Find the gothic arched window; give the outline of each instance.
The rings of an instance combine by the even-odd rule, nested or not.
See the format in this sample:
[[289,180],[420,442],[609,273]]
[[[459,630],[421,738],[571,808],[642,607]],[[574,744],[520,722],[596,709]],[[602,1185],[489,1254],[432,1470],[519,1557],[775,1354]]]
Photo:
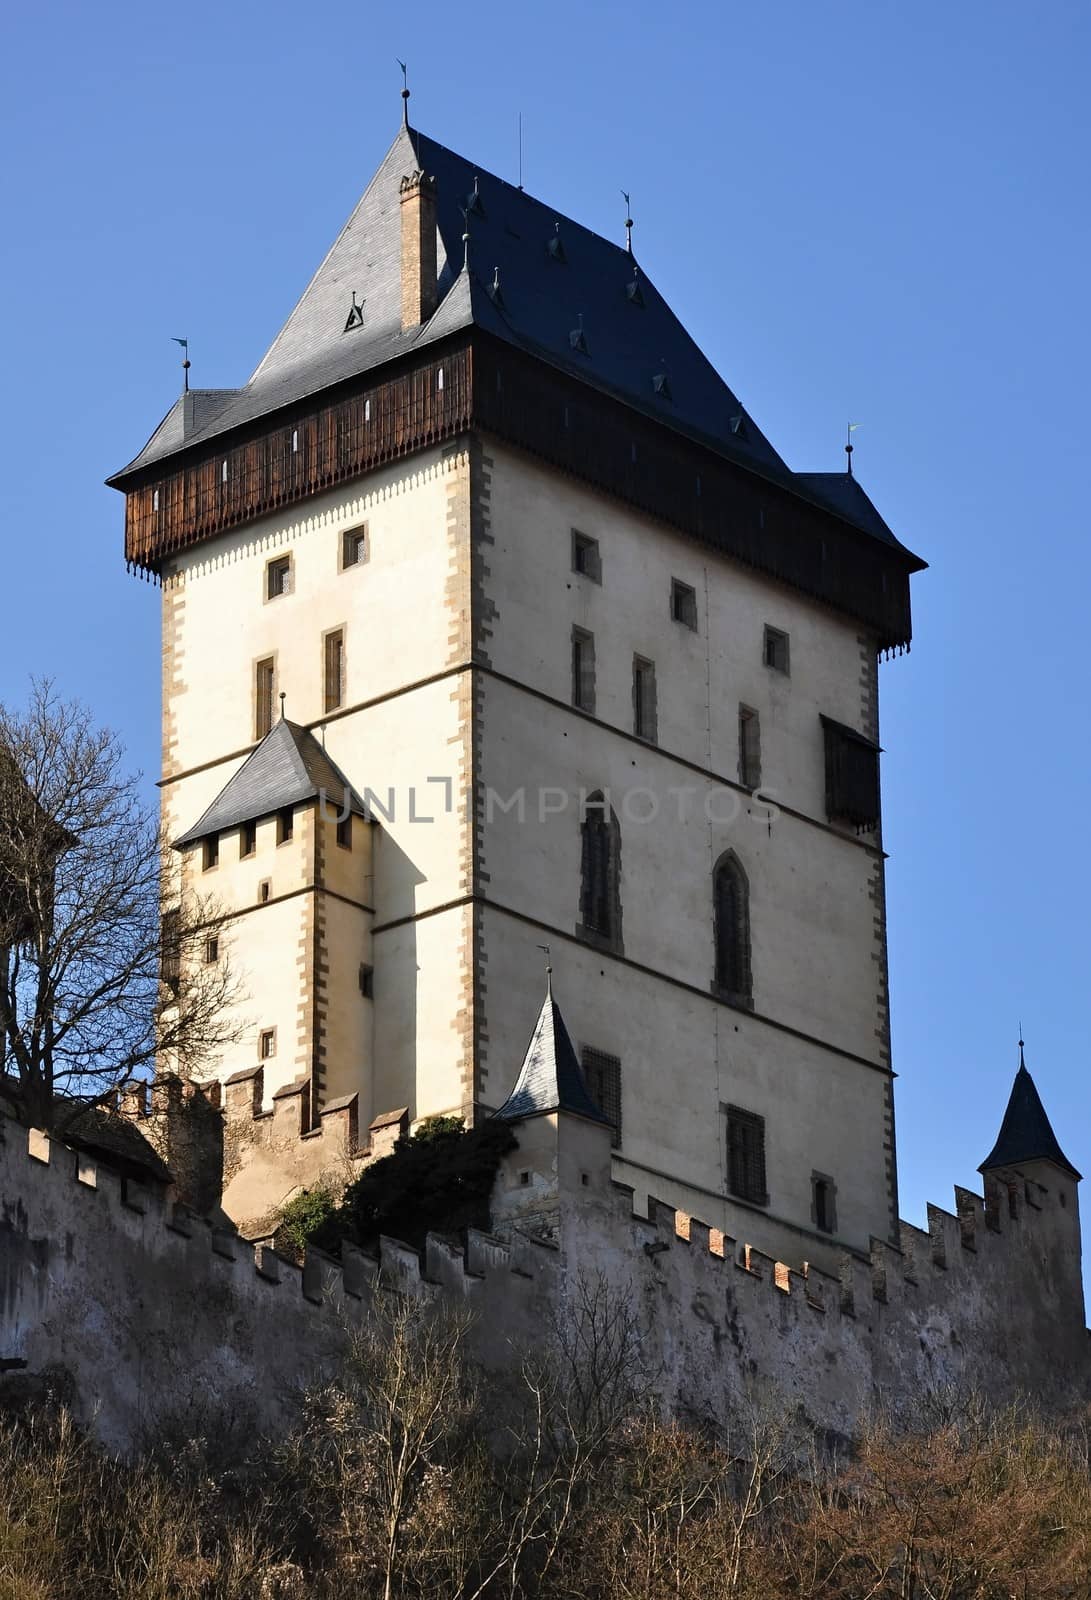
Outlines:
[[749,905],[749,887],[745,873],[734,852],[728,851],[718,861],[714,870],[713,882],[715,948],[715,985],[729,1000],[748,1005],[752,998]]
[[581,875],[581,896],[580,901],[581,931],[599,940],[618,946],[621,936],[620,877],[620,827],[601,790],[586,797],[582,826]]

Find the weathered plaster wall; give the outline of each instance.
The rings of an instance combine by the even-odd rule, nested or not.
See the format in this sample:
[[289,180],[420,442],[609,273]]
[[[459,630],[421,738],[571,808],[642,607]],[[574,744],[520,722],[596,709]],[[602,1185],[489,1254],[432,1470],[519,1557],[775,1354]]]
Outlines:
[[334,1367],[350,1328],[385,1290],[453,1298],[476,1309],[476,1346],[486,1365],[505,1366],[520,1345],[542,1347],[553,1317],[572,1318],[581,1282],[602,1279],[639,1314],[643,1363],[655,1376],[666,1410],[724,1423],[744,1398],[798,1406],[817,1427],[847,1434],[876,1402],[912,1413],[934,1387],[980,1391],[1000,1402],[1020,1394],[1069,1405],[1088,1395],[1088,1336],[1083,1323],[1076,1186],[1048,1165],[1006,1175],[989,1200],[957,1189],[955,1214],[931,1209],[928,1233],[903,1226],[901,1251],[876,1242],[870,1263],[850,1257],[840,1277],[797,1272],[746,1244],[650,1200],[634,1213],[632,1194],[609,1180],[608,1133],[562,1115],[516,1127],[521,1143],[498,1180],[496,1216],[502,1239],[471,1233],[466,1255],[449,1241],[431,1236],[424,1261],[397,1241],[384,1242],[381,1265],[349,1252],[343,1270],[317,1258],[300,1270],[242,1244],[183,1213],[172,1216],[160,1194],[126,1188],[110,1169],[8,1121],[0,1125],[0,1392],[66,1373],[79,1409],[107,1440],[124,1445],[161,1412],[223,1404],[269,1428],[284,1426],[297,1385]]

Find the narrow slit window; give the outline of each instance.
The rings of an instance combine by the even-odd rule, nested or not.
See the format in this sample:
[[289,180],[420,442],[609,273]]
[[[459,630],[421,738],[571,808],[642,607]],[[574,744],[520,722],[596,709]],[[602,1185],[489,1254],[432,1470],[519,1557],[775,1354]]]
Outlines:
[[750,1007],[752,1002],[749,895],[746,875],[735,853],[729,850],[717,863],[713,877],[715,967],[715,986],[721,997],[736,1005]]
[[257,821],[250,821],[242,824],[240,831],[240,845],[239,849],[240,859],[244,859],[252,856],[256,853],[257,835]]
[[206,964],[214,964],[218,962],[220,953],[218,936],[210,936],[205,940],[204,957]]
[[258,897],[259,904],[268,904],[271,898],[271,880],[265,879],[260,882]]
[[656,722],[656,687],[654,662],[635,655],[633,662],[633,731],[638,738],[654,743],[657,735]]
[[324,641],[324,711],[329,712],[339,708],[344,704],[345,686],[345,642],[343,629],[326,634]]
[[740,784],[750,789],[757,788],[761,780],[760,735],[760,723],[757,711],[745,705],[739,705],[739,756],[738,767]]
[[370,964],[361,963],[359,969],[359,986],[362,997],[369,999],[374,999],[374,969]]
[[203,870],[208,871],[216,867],[219,862],[219,834],[213,834],[203,841]]
[[593,713],[595,708],[595,664],[594,639],[592,634],[580,628],[573,628],[571,638],[572,706],[588,713]]
[[286,807],[277,814],[277,841],[278,845],[291,841],[294,833],[294,812],[292,807]]
[[336,829],[336,842],[340,847],[351,851],[352,847],[352,813],[337,822]]
[[181,986],[181,910],[175,906],[163,912],[160,927],[160,979],[176,999],[179,995]]
[[812,1219],[818,1232],[832,1233],[836,1231],[835,1198],[835,1184],[827,1175],[816,1172],[812,1174]]
[[601,790],[587,797],[581,829],[581,858],[580,931],[594,942],[620,947],[621,937],[620,865],[621,843],[619,823]]
[[255,737],[260,740],[267,736],[272,729],[275,697],[275,658],[267,658],[256,663],[255,676]]
[[276,1031],[274,1027],[260,1030],[259,1037],[259,1059],[266,1060],[273,1058],[276,1053]]

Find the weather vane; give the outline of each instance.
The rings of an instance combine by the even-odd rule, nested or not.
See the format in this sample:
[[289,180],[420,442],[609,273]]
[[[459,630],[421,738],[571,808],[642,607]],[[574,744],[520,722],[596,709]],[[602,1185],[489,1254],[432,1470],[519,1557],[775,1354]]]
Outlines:
[[623,190],[621,192],[625,201],[626,211],[625,230],[626,228],[626,248],[629,254],[632,255],[632,237],[633,219],[631,215],[631,198],[629,193]]
[[401,70],[403,78],[403,88],[402,92],[403,106],[403,125],[408,127],[408,101],[410,97],[410,93],[407,83],[407,64],[398,58],[395,59]]
[[191,363],[188,354],[188,339],[172,336],[172,342],[178,343],[183,350],[184,358],[182,362],[184,378],[184,392],[189,392],[189,372]]
[[853,474],[852,461],[852,456],[854,448],[852,441],[852,435],[860,425],[857,423],[849,423],[847,429],[847,435],[845,449],[847,460],[847,471],[850,478]]

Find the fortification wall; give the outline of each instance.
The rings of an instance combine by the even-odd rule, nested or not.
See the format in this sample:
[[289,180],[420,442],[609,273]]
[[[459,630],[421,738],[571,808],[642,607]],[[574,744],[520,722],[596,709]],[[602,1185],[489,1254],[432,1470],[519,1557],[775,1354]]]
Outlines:
[[105,1441],[127,1446],[160,1416],[224,1407],[254,1428],[277,1430],[290,1416],[298,1388],[335,1370],[352,1330],[389,1294],[448,1298],[475,1310],[477,1351],[487,1367],[504,1368],[520,1347],[541,1347],[553,1323],[578,1317],[582,1283],[603,1281],[639,1315],[642,1365],[654,1376],[665,1409],[680,1417],[723,1423],[755,1399],[798,1410],[818,1428],[844,1436],[875,1403],[912,1413],[931,1389],[979,1391],[1000,1402],[1022,1394],[1069,1405],[1091,1393],[1079,1273],[1079,1228],[1073,1190],[1013,1172],[990,1181],[987,1199],[959,1189],[954,1213],[931,1208],[927,1232],[903,1225],[901,1251],[876,1241],[870,1262],[846,1256],[841,1277],[794,1269],[693,1219],[610,1182],[607,1134],[596,1171],[594,1149],[578,1146],[576,1179],[558,1192],[551,1220],[508,1213],[503,1240],[471,1231],[466,1246],[431,1235],[424,1255],[386,1239],[377,1260],[349,1250],[340,1265],[312,1253],[302,1269],[170,1203],[162,1188],[137,1186],[104,1162],[0,1117],[0,1393],[54,1379]]
[[161,1188],[135,1185],[108,1165],[0,1116],[0,1398],[53,1385],[104,1441],[121,1449],[135,1443],[163,1415],[192,1416],[195,1427],[222,1408],[253,1429],[277,1431],[289,1420],[300,1388],[335,1370],[354,1327],[374,1312],[376,1297],[398,1292],[452,1296],[481,1309],[481,1327],[540,1326],[547,1289],[535,1255],[551,1266],[544,1251],[508,1246],[471,1230],[465,1251],[445,1239],[430,1237],[425,1261],[395,1241],[384,1241],[378,1260],[350,1250],[340,1265],[311,1252],[302,1268],[170,1203]]

